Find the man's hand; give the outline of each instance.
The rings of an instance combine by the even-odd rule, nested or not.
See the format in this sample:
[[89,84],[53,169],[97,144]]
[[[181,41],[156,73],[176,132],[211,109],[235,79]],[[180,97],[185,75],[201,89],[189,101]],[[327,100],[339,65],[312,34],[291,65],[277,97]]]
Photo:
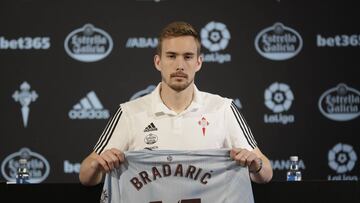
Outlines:
[[80,169],[79,177],[80,181],[83,185],[95,185],[101,182],[102,178],[105,173],[109,172],[115,168],[118,168],[120,165],[125,159],[123,152],[117,149],[113,148],[108,150],[107,150],[102,153],[99,155],[95,152],[93,152],[85,158],[82,162]]
[[236,161],[239,165],[244,167],[246,166],[248,167],[250,172],[258,172],[261,168],[262,161],[260,157],[255,153],[246,149],[235,148],[230,151],[230,157]]
[[115,168],[119,168],[120,164],[125,160],[123,152],[117,149],[113,148],[111,148],[98,155],[97,154],[93,157],[95,160],[91,162],[91,166],[96,169],[97,168],[101,166],[101,170],[106,173],[109,172]]

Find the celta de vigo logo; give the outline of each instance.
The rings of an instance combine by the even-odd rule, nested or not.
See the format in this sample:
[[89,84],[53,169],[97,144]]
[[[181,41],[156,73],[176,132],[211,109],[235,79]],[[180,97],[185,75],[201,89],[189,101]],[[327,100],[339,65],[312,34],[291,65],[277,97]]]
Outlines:
[[141,97],[151,93],[156,87],[155,85],[150,85],[145,89],[141,90],[137,92],[131,96],[130,101]]
[[99,28],[97,28],[91,24],[87,24],[80,28],[75,30],[70,33],[66,38],[64,44],[65,49],[68,55],[73,58],[79,61],[86,62],[93,62],[98,61],[104,58],[109,55],[112,50],[113,46],[113,42],[111,36],[103,30]]
[[267,123],[280,123],[285,124],[294,122],[294,118],[295,119],[293,115],[287,115],[282,113],[285,112],[289,110],[291,106],[294,99],[294,96],[290,88],[287,84],[283,83],[275,82],[272,84],[265,90],[264,95],[264,99],[265,99],[264,103],[267,108],[271,110],[274,114],[265,114],[264,118],[264,122]]
[[12,96],[15,101],[20,103],[22,107],[21,106],[21,111],[23,120],[23,124],[26,129],[28,122],[30,110],[30,106],[31,102],[35,102],[38,97],[38,95],[35,90],[30,91],[31,87],[30,84],[25,81],[20,86],[20,91],[15,91]]
[[158,136],[154,134],[151,133],[149,134],[146,136],[145,135],[144,141],[146,144],[151,145],[157,142],[158,138]]
[[200,34],[201,38],[201,42],[203,46],[211,52],[211,53],[207,54],[203,54],[203,61],[206,62],[215,62],[222,63],[231,61],[231,55],[229,54],[220,54],[219,51],[221,51],[225,49],[228,45],[231,37],[230,33],[225,24],[220,22],[211,21],[203,28],[202,29]]
[[338,174],[342,174],[337,176],[333,176],[329,175],[327,180],[356,180],[359,178],[356,176],[348,176],[344,174],[353,170],[356,164],[357,159],[357,155],[352,146],[348,144],[341,143],[337,143],[333,148],[329,150],[328,155],[328,166]]
[[326,91],[320,96],[318,104],[320,112],[327,118],[336,121],[348,121],[357,118],[360,114],[360,92],[355,89],[350,87],[343,83],[337,84],[337,86]]
[[303,44],[302,38],[298,32],[291,28],[285,26],[281,23],[276,23],[272,26],[264,29],[256,36],[255,41],[255,47],[259,54],[268,59],[277,61],[282,60],[286,60],[291,58],[295,56],[301,51]]
[[23,158],[27,159],[27,165],[29,170],[30,176],[29,182],[32,183],[39,183],[45,180],[48,176],[50,172],[50,166],[46,158],[40,154],[32,151],[30,149],[26,148],[22,148],[17,152],[11,154],[6,157],[3,161],[1,165],[1,171],[4,178],[9,181],[14,182],[16,179],[17,170],[19,166],[19,160]]

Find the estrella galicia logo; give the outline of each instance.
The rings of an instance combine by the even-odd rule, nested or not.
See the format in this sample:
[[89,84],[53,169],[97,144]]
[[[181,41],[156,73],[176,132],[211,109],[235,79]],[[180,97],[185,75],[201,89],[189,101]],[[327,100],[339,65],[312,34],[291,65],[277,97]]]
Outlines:
[[274,114],[265,114],[264,117],[264,122],[267,123],[283,123],[281,124],[293,123],[295,119],[294,116],[295,115],[287,114],[282,113],[285,112],[289,110],[291,106],[294,99],[294,96],[289,86],[290,85],[288,85],[284,83],[275,82],[272,84],[265,90],[264,95],[264,99],[265,99],[264,103],[267,108],[271,110]]
[[98,61],[104,58],[109,55],[112,50],[113,46],[113,42],[111,36],[103,30],[97,28],[91,24],[87,24],[80,28],[75,30],[70,33],[66,38],[64,44],[65,49],[69,56],[79,61],[86,62],[93,62]]
[[318,103],[320,112],[326,117],[332,120],[337,121],[348,121],[354,119],[360,115],[360,92],[353,88],[347,86],[346,84],[340,83],[335,87],[328,90],[323,93],[319,99]]
[[272,26],[264,29],[256,36],[255,41],[255,47],[259,54],[268,59],[277,61],[282,60],[286,60],[291,58],[295,56],[301,51],[303,44],[302,38],[298,32],[291,28],[285,26],[281,23],[276,23]]
[[132,98],[131,96],[130,101],[141,97],[151,93],[156,87],[155,85],[150,85],[145,89],[141,90],[132,95]]
[[21,158],[25,158],[28,160],[27,163],[29,169],[30,177],[29,182],[32,183],[39,183],[45,180],[48,176],[50,172],[50,167],[48,162],[46,158],[40,154],[32,151],[30,149],[26,148],[22,148],[17,152],[11,154],[6,157],[2,163],[1,167],[1,171],[3,176],[6,180],[14,182],[16,179],[17,170],[20,164],[19,165],[19,161]]
[[221,51],[225,49],[228,45],[231,37],[230,33],[225,24],[220,22],[211,21],[203,28],[202,29],[200,34],[201,36],[201,44],[212,53],[204,54],[203,55],[203,61],[206,62],[216,62],[220,63],[229,62],[231,61],[231,55],[229,54],[222,54],[218,52]]

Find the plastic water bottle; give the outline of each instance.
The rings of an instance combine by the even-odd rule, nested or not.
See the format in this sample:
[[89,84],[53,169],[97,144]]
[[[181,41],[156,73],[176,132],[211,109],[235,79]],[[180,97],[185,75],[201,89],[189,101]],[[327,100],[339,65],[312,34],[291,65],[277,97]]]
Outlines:
[[290,167],[288,171],[287,172],[287,181],[301,181],[302,179],[301,170],[300,172],[299,167],[298,156],[290,156]]
[[22,157],[19,161],[19,167],[17,171],[16,179],[16,183],[19,184],[27,184],[29,183],[30,173],[29,175],[29,170],[27,166],[27,160],[23,158]]

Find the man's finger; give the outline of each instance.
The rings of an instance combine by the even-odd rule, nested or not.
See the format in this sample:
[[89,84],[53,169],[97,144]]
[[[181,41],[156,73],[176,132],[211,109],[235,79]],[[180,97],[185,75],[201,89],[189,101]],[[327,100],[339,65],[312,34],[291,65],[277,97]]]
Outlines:
[[105,160],[101,157],[99,156],[96,160],[98,163],[99,164],[101,165],[103,171],[104,170],[106,172],[110,171],[110,169],[108,165]]
[[125,159],[124,154],[123,153],[119,151],[119,152],[113,154],[116,156],[116,157],[120,165]]
[[105,153],[102,155],[108,166],[109,166],[110,170],[114,169],[114,161],[112,157],[111,156],[110,154],[109,156],[109,152],[107,153]]
[[230,150],[230,157],[233,159],[235,159],[235,157],[237,153],[239,150],[239,149],[234,148]]

